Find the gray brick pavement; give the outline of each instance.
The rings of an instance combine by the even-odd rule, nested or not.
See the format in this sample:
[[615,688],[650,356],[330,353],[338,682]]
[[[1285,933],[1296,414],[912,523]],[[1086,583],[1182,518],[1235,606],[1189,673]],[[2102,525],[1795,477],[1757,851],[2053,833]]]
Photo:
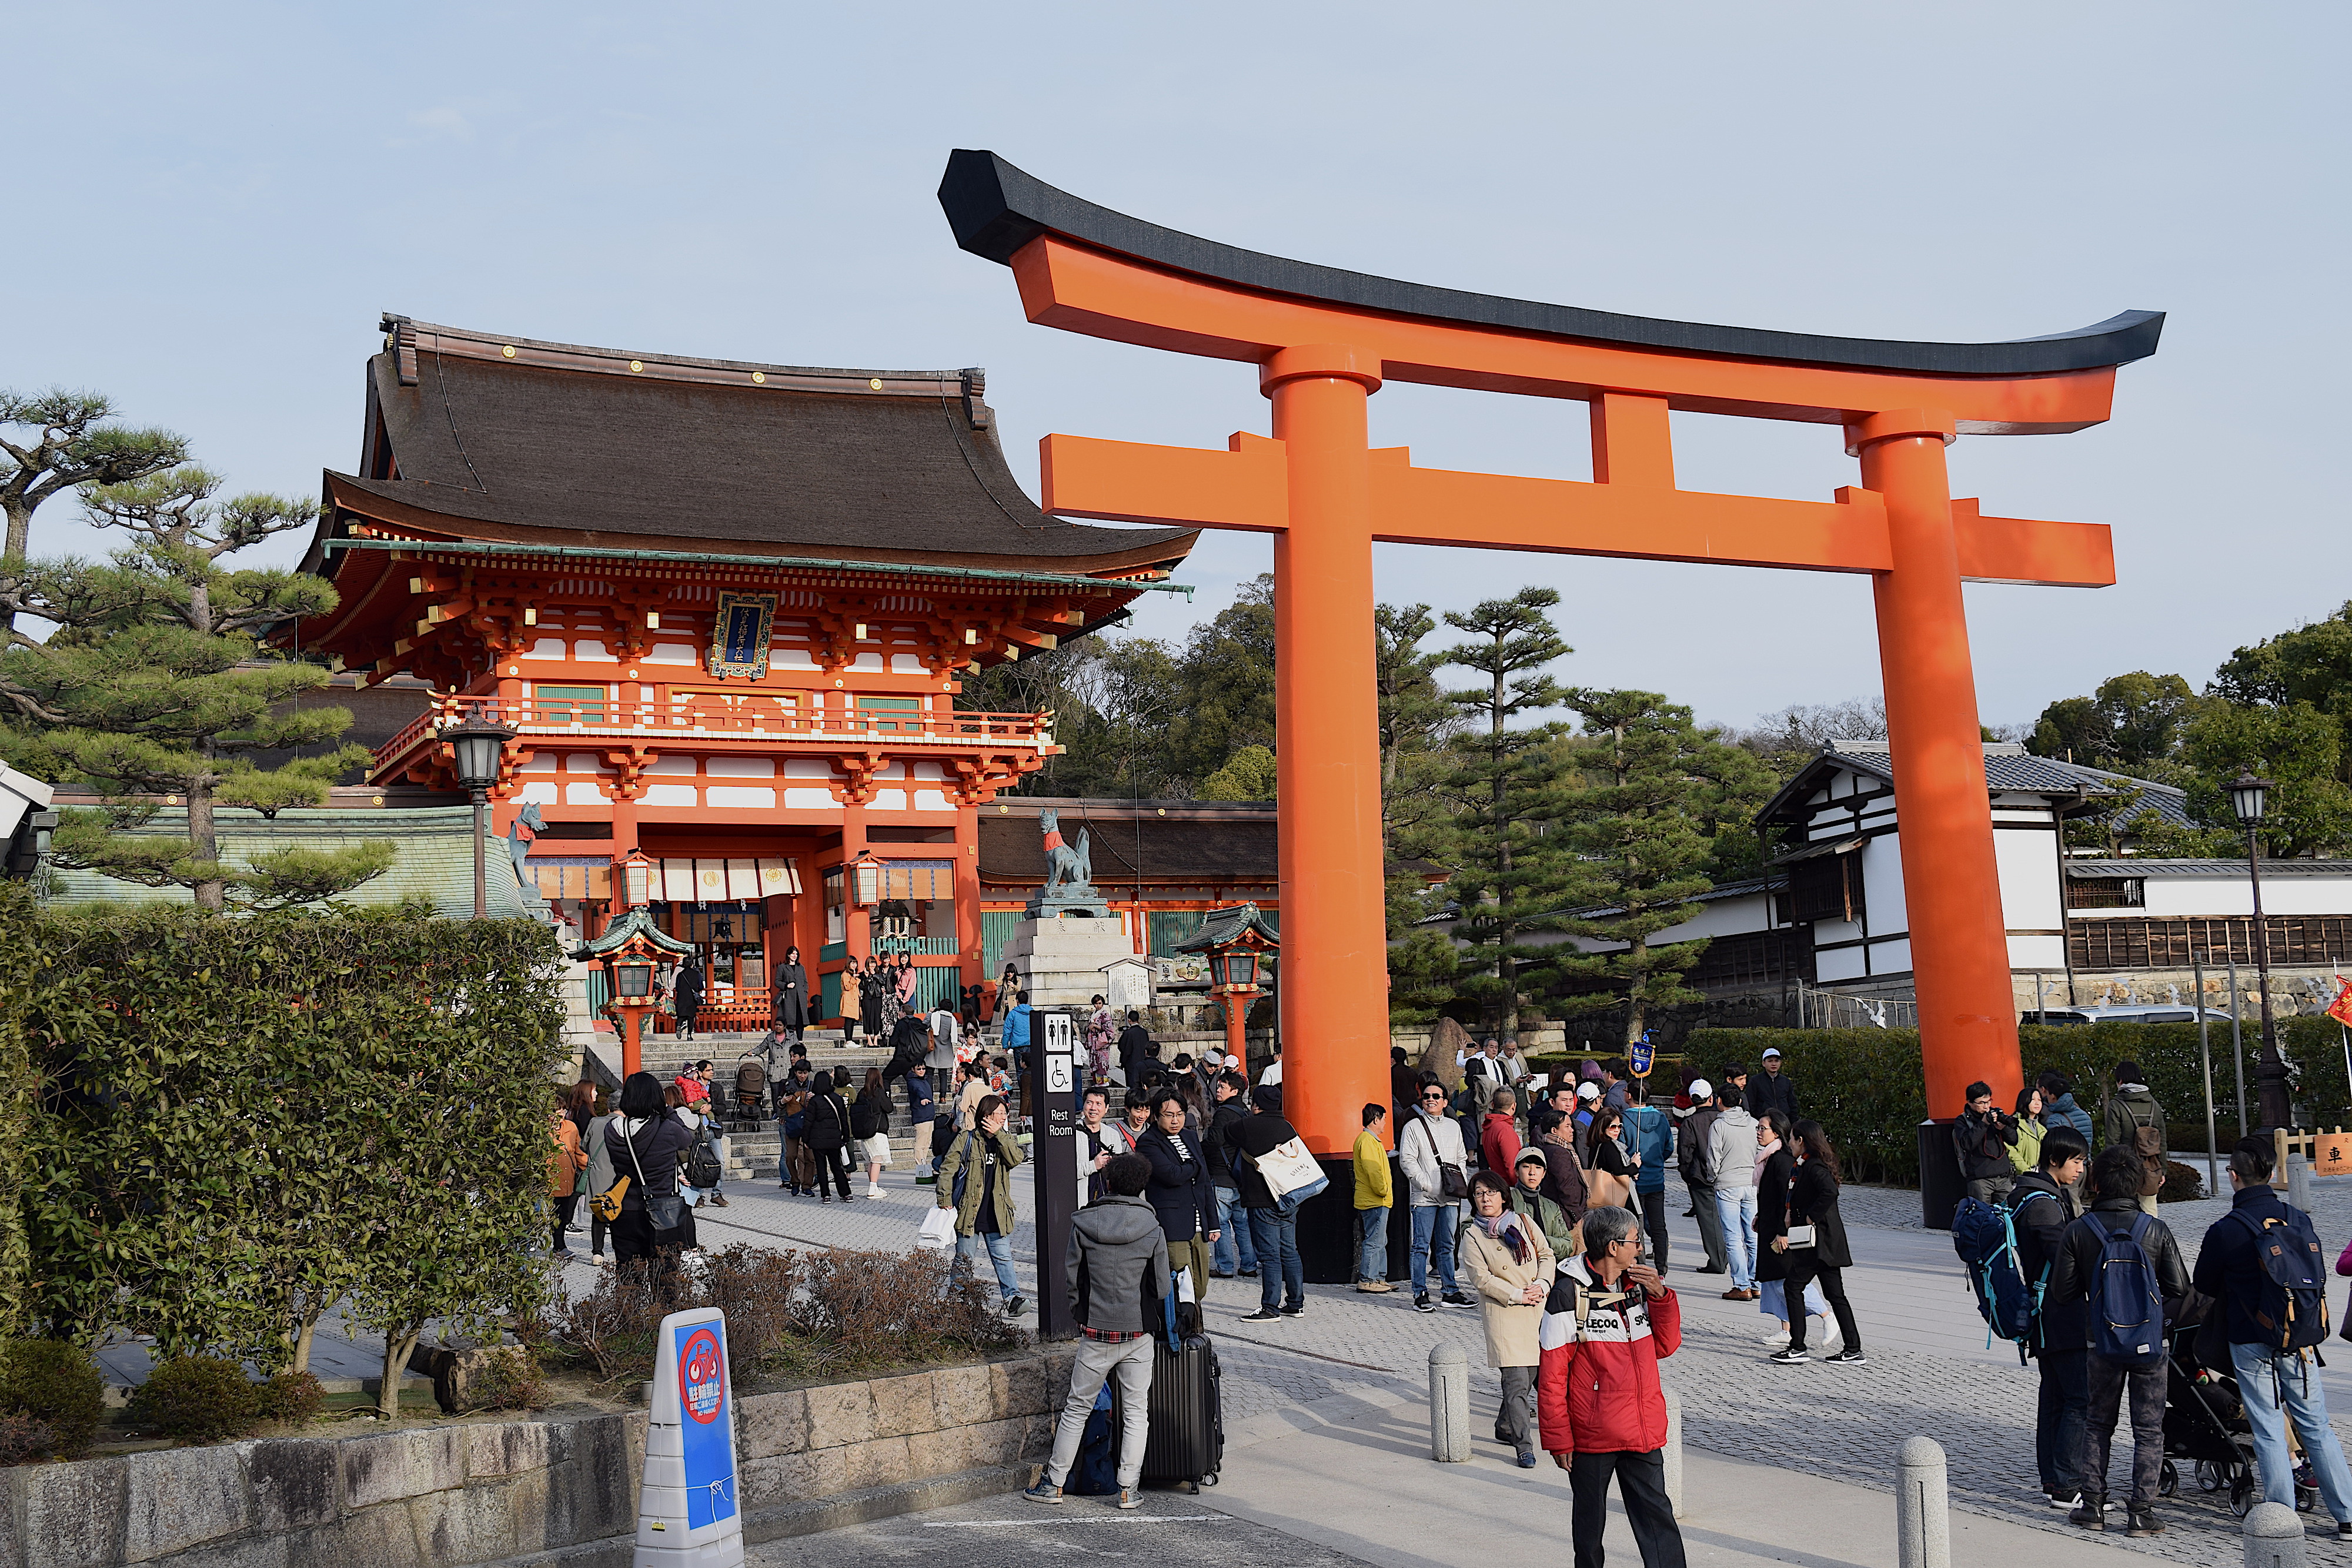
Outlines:
[[[2035,1374],[1987,1358],[1948,1299],[1958,1295],[1956,1263],[1949,1273],[1908,1268],[1882,1288],[1932,1293],[1953,1327],[1951,1355],[1874,1347],[1871,1365],[1777,1367],[1764,1361],[1763,1324],[1699,1288],[1685,1308],[1684,1348],[1667,1368],[1685,1402],[1686,1442],[1732,1458],[1782,1466],[1884,1491],[1891,1490],[1894,1446],[1914,1432],[1936,1437],[1948,1452],[1954,1507],[2063,1534],[2080,1533],[2042,1503],[2032,1456]],[[1215,1281],[1204,1312],[1223,1362],[1229,1427],[1347,1395],[1383,1404],[1421,1396],[1429,1350],[1446,1342],[1468,1351],[1484,1396],[1499,1396],[1499,1380],[1482,1367],[1482,1336],[1475,1310],[1414,1313],[1403,1296],[1365,1297],[1343,1287],[1310,1287],[1307,1314],[1276,1325],[1239,1322],[1256,1303],[1256,1281]],[[772,1186],[735,1184],[730,1207],[700,1217],[706,1245],[749,1241],[774,1245],[906,1248],[933,1195],[903,1169],[885,1173],[886,1197],[825,1205],[782,1197]],[[2161,1508],[2171,1531],[2155,1541],[2104,1540],[2176,1563],[2208,1564],[2236,1559],[2238,1530],[2222,1500],[2196,1493],[2192,1483]],[[1916,1195],[1856,1186],[1848,1208],[1857,1255],[1867,1261],[1882,1204],[1909,1203],[1910,1229],[1916,1230]],[[2352,1179],[2320,1183],[2315,1204],[2324,1240],[2352,1228]],[[1017,1186],[1016,1263],[1025,1286],[1034,1281],[1034,1235],[1028,1187]],[[2168,1212],[2189,1247],[2221,1205],[2174,1205]],[[1671,1195],[1677,1258],[1687,1267],[1696,1249],[1678,1186]],[[566,1281],[583,1288],[594,1275],[575,1263]],[[2127,1442],[2113,1461],[2118,1479],[2126,1473]],[[1672,1282],[1694,1291],[1693,1276],[1678,1271]]]

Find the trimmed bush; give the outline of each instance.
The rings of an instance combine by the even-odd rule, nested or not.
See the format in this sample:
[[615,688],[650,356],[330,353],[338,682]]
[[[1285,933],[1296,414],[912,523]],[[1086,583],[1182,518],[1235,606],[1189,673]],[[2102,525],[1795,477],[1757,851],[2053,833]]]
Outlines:
[[47,1425],[31,1417],[19,1415],[0,1415],[0,1468],[17,1466],[56,1448],[55,1434]]
[[261,1417],[261,1394],[238,1363],[219,1357],[179,1354],[159,1361],[130,1400],[131,1418],[168,1437],[193,1443],[209,1442],[247,1435]]
[[512,1346],[489,1353],[472,1384],[474,1408],[502,1410],[526,1410],[541,1408],[549,1402],[545,1384],[533,1352],[522,1346]]
[[[0,1161],[19,1143],[6,1134],[7,1029],[23,1028],[42,1105],[27,1138],[29,1202],[0,1201],[0,1315],[5,1312],[7,1225],[20,1207],[30,1229],[30,1319],[47,1333],[93,1343],[110,1328],[152,1335],[159,1357],[202,1353],[300,1370],[317,1316],[347,1298],[358,1321],[386,1333],[394,1366],[385,1404],[424,1321],[440,1318],[457,1331],[536,1307],[546,1274],[525,1249],[544,1230],[549,1081],[559,1051],[558,947],[546,926],[531,921],[443,921],[411,909],[226,916],[180,906],[46,915],[31,929],[43,966],[0,1030]],[[0,1005],[9,998],[6,959],[0,957]]]
[[264,1381],[257,1389],[257,1415],[263,1420],[299,1425],[313,1420],[324,1406],[325,1392],[318,1378],[307,1372],[279,1371]]
[[[0,1413],[38,1425],[47,1436],[37,1448],[68,1458],[85,1453],[105,1415],[103,1375],[91,1356],[79,1345],[58,1340],[19,1339],[0,1342]],[[18,1440],[27,1440],[24,1428],[18,1428]]]

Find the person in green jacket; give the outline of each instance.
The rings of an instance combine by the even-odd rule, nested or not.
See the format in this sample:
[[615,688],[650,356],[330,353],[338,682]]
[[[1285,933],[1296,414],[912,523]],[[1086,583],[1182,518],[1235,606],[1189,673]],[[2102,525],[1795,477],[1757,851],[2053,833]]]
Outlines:
[[1015,1221],[1009,1175],[1025,1157],[1018,1142],[1007,1130],[1008,1114],[1003,1096],[989,1093],[976,1103],[972,1129],[958,1135],[939,1165],[936,1188],[937,1207],[956,1211],[958,1268],[972,1268],[983,1248],[992,1264],[1007,1313],[1017,1315],[1026,1310],[1025,1299],[1019,1292],[1010,1242]]
[[1509,1210],[1528,1218],[1542,1231],[1555,1256],[1561,1262],[1581,1256],[1582,1249],[1578,1228],[1565,1208],[1555,1199],[1543,1195],[1542,1188],[1549,1168],[1549,1157],[1544,1149],[1531,1144],[1521,1150],[1515,1166],[1516,1184],[1507,1198]]
[[2043,1100],[2038,1085],[2029,1085],[2020,1092],[2015,1109],[2018,1135],[2016,1144],[2008,1149],[2008,1158],[2021,1176],[2038,1170],[2042,1142],[2048,1128],[2043,1117]]
[[1380,1135],[1388,1111],[1382,1105],[1368,1102],[1362,1108],[1362,1129],[1353,1146],[1354,1199],[1360,1228],[1360,1254],[1356,1289],[1362,1293],[1387,1293],[1395,1288],[1388,1281],[1386,1239],[1393,1195],[1389,1153]]

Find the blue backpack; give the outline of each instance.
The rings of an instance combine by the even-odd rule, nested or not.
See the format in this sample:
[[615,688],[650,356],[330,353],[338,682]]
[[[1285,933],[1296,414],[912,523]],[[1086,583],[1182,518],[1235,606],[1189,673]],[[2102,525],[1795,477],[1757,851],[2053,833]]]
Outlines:
[[1064,1486],[1066,1493],[1081,1496],[1109,1496],[1119,1490],[1117,1479],[1117,1443],[1113,1425],[1113,1397],[1108,1379],[1085,1423],[1076,1457]]
[[[2046,1261],[2039,1280],[2026,1281],[2016,1241],[2014,1212],[1970,1198],[1963,1200],[1956,1211],[1950,1228],[1956,1251],[1966,1266],[1979,1313],[1988,1324],[1988,1349],[1995,1337],[2013,1343],[2023,1364],[2047,1282],[2049,1266]],[[2022,1201],[2049,1194],[2029,1193]]]
[[2263,1274],[2260,1303],[2252,1315],[2270,1337],[2264,1343],[2276,1351],[2305,1349],[2323,1343],[2328,1333],[2323,1252],[2308,1216],[2294,1207],[2283,1206],[2284,1218],[2256,1219],[2245,1210],[2233,1208],[2230,1216],[2252,1232]]
[[2142,1240],[2152,1221],[2145,1213],[2135,1214],[2127,1229],[2111,1229],[2101,1224],[2101,1242],[2096,1278],[2090,1293],[2094,1314],[2092,1349],[2104,1359],[2133,1371],[2148,1371],[2164,1364],[2166,1352],[2163,1308],[2156,1274]]

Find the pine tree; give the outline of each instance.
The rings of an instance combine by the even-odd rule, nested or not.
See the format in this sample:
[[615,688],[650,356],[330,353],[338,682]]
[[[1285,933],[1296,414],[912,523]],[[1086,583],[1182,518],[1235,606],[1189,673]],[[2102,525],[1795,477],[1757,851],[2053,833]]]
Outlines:
[[[287,658],[260,641],[288,622],[332,609],[336,595],[321,579],[281,570],[229,570],[221,559],[274,535],[315,523],[317,504],[256,494],[214,501],[221,480],[197,466],[84,489],[85,513],[95,526],[126,531],[133,540],[104,566],[71,561],[26,565],[19,579],[22,605],[58,627],[44,643],[23,639],[0,654],[0,677],[31,698],[0,737],[0,749],[29,770],[63,781],[92,781],[109,797],[101,810],[68,812],[52,842],[56,863],[143,885],[187,887],[198,907],[276,906],[330,897],[383,873],[394,853],[387,841],[338,851],[278,849],[240,869],[221,861],[215,811],[226,806],[272,816],[287,807],[324,804],[328,785],[370,758],[356,745],[264,769],[251,753],[320,746],[343,734],[352,717],[343,708],[279,709],[331,678],[324,667]],[[135,832],[156,816],[155,796],[185,802],[186,837]]]
[[1470,948],[1459,990],[1480,1000],[1505,1041],[1516,1040],[1526,988],[1559,956],[1559,949],[1531,946],[1523,939],[1535,932],[1559,929],[1562,908],[1577,874],[1559,835],[1549,831],[1549,803],[1557,773],[1557,742],[1565,731],[1558,722],[1514,728],[1511,722],[1529,713],[1561,706],[1567,693],[1542,669],[1573,651],[1559,637],[1548,613],[1560,597],[1550,588],[1525,588],[1510,599],[1486,601],[1467,613],[1447,612],[1445,622],[1479,639],[1444,651],[1441,663],[1476,670],[1487,677],[1485,685],[1447,694],[1468,724],[1452,741],[1444,790],[1456,810],[1446,841],[1454,872],[1450,887],[1461,912],[1457,935]]
[[1719,836],[1748,817],[1771,791],[1771,774],[1753,755],[1696,726],[1690,711],[1653,692],[1578,690],[1565,699],[1582,717],[1582,733],[1564,747],[1569,774],[1553,800],[1565,846],[1576,858],[1583,914],[1565,923],[1565,930],[1605,947],[1561,961],[1566,975],[1604,982],[1608,989],[1568,998],[1571,1011],[1625,1006],[1627,1045],[1638,1040],[1656,1010],[1702,999],[1683,979],[1706,950],[1705,940],[1654,945],[1652,938],[1693,918],[1700,907],[1690,901],[1710,890]]
[[1453,941],[1442,933],[1419,929],[1419,923],[1435,911],[1425,878],[1402,862],[1439,856],[1448,822],[1448,804],[1440,791],[1449,763],[1444,746],[1463,722],[1434,675],[1445,657],[1421,645],[1438,625],[1424,603],[1402,606],[1375,606],[1375,649],[1382,783],[1382,829],[1391,1023],[1428,1023],[1453,996],[1461,957]]

